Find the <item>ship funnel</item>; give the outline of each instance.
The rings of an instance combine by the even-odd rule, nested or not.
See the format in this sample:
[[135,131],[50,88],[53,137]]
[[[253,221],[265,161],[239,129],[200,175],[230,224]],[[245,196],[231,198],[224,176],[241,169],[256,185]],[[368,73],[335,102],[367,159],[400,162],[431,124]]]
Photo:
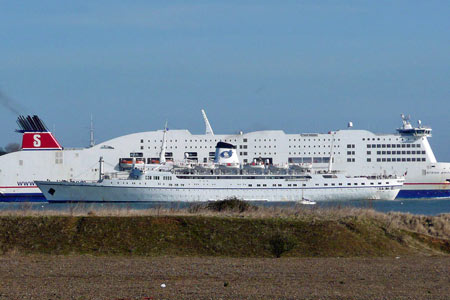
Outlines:
[[235,146],[231,144],[222,142],[218,142],[216,146],[216,149],[214,162],[217,164],[221,165],[239,167],[240,164],[236,149],[236,146]]
[[17,122],[19,129],[15,131],[23,133],[22,144],[22,150],[62,150],[61,146],[43,122],[38,116],[34,115],[35,116],[19,116]]

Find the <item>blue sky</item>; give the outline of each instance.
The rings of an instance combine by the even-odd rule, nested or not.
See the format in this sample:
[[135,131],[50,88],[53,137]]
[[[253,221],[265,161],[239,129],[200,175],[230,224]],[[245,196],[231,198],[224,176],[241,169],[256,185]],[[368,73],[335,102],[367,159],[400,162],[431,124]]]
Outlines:
[[[171,128],[185,128],[201,134],[204,130],[200,109],[206,109],[215,132],[222,133],[267,129],[282,129],[288,132],[325,132],[346,127],[347,121],[353,121],[354,127],[379,132],[393,132],[400,124],[400,113],[405,113],[433,127],[433,136],[430,140],[438,160],[450,161],[450,22],[448,1],[282,1],[128,1],[0,1],[0,91],[10,99],[20,112],[40,115],[64,146],[83,146],[88,144],[90,114],[94,116],[97,140],[102,141],[128,133],[159,129],[167,119]],[[1,146],[21,139],[14,131],[16,115],[3,105],[0,109]]]

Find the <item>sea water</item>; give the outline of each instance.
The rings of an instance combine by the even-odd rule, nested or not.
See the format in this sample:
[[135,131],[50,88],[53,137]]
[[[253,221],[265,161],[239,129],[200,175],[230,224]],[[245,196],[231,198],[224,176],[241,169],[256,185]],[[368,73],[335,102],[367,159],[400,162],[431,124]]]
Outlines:
[[[371,209],[381,212],[398,212],[409,213],[419,215],[437,215],[445,213],[450,213],[450,199],[425,199],[420,199],[396,200],[392,201],[370,200],[340,201],[325,201],[319,202],[315,205],[307,205],[304,207],[333,208],[346,208],[351,207]],[[104,209],[113,210],[137,210],[153,208],[161,208],[178,209],[187,208],[193,204],[184,202],[141,202],[119,203],[59,203],[32,202],[28,203],[0,203],[0,211],[11,210],[19,210],[44,211],[48,210],[65,212],[84,211],[86,212]],[[292,207],[300,205],[294,202],[255,202],[256,205],[267,207]]]

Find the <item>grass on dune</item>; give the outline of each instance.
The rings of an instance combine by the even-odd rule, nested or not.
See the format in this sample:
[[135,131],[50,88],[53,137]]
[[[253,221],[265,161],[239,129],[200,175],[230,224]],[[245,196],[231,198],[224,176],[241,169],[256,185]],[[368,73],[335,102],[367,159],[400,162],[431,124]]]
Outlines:
[[0,218],[0,252],[6,253],[12,251],[31,253],[66,254],[75,253],[89,254],[140,255],[222,256],[245,257],[271,257],[290,256],[299,257],[324,256],[328,257],[345,256],[388,256],[414,254],[449,254],[450,221],[449,214],[432,217],[395,213],[383,214],[370,209],[342,208],[332,208],[328,209],[299,206],[286,208],[274,207],[256,207],[248,203],[225,203],[203,204],[182,209],[157,208],[142,210],[108,208],[94,211],[86,208],[76,207],[67,212],[29,210],[2,212]]

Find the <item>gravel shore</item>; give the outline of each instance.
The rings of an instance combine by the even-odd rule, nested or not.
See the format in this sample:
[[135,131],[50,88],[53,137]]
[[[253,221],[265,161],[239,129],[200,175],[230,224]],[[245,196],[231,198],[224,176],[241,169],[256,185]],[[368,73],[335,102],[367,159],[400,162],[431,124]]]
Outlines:
[[241,258],[191,257],[135,257],[72,255],[66,256],[9,254],[0,256],[0,299],[196,299],[448,299],[450,292],[450,260],[448,256],[430,257],[348,258]]

